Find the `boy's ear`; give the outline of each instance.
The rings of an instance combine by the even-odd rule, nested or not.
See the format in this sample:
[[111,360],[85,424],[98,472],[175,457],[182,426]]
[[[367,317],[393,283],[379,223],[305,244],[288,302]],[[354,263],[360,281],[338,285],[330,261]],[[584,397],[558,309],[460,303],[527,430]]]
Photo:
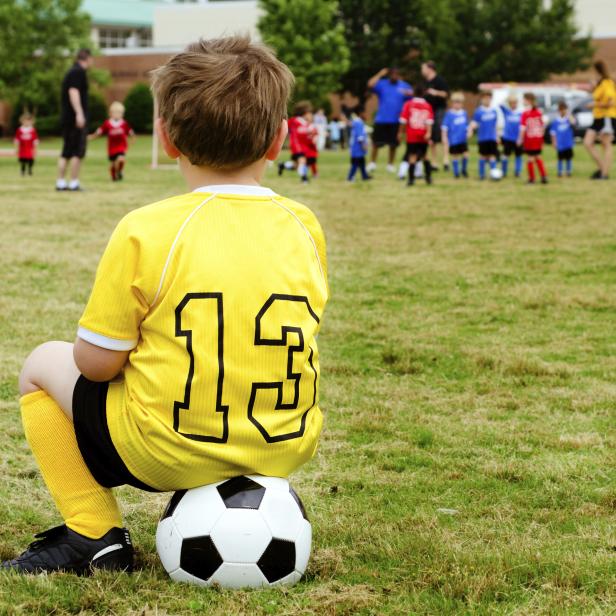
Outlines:
[[179,150],[174,146],[169,138],[164,122],[161,117],[155,120],[155,128],[156,132],[165,152],[171,159],[175,159],[179,158],[181,154]]
[[286,118],[281,124],[277,132],[273,142],[266,154],[266,160],[273,161],[277,159],[281,151],[285,141],[288,131],[288,124]]

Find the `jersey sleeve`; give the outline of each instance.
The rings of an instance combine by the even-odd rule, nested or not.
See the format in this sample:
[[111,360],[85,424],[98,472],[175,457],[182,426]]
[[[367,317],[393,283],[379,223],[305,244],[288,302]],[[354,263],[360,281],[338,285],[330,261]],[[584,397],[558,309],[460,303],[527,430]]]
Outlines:
[[372,87],[372,91],[377,94],[377,95],[381,93],[382,91],[383,80],[381,79]]
[[71,70],[68,74],[66,84],[67,89],[74,88],[79,90],[83,88],[86,84],[87,80],[85,73],[85,71]]
[[35,143],[39,141],[39,136],[35,128],[33,128],[33,139]]
[[137,238],[131,236],[127,220],[123,219],[113,233],[99,264],[93,288],[83,315],[79,322],[78,336],[84,340],[102,348],[119,351],[127,351],[133,349],[138,343],[140,325],[150,306],[139,286],[140,246]]
[[481,118],[481,114],[480,109],[476,109],[473,116],[472,120],[477,123],[480,123]]
[[105,120],[98,130],[100,134],[105,135],[109,133],[109,129],[110,125],[108,120]]
[[451,119],[451,115],[449,111],[445,114],[443,121],[441,125],[441,130],[447,132],[448,132],[450,128],[449,124]]

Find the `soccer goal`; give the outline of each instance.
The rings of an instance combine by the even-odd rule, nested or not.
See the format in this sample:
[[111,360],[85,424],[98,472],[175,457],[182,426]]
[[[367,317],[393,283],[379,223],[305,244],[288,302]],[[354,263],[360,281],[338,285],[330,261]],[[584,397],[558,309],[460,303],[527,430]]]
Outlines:
[[162,148],[155,127],[155,122],[158,116],[158,106],[156,102],[154,102],[153,118],[151,161],[151,169],[177,169],[178,163],[168,157]]

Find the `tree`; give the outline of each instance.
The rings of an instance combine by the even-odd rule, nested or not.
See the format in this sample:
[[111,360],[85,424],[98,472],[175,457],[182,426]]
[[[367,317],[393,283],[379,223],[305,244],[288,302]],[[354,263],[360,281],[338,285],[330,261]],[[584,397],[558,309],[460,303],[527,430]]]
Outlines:
[[76,49],[89,43],[90,18],[80,10],[81,0],[0,0],[0,22],[2,26],[2,35],[0,39],[0,98],[34,109],[52,107],[56,110],[62,76]]
[[137,133],[151,133],[153,126],[153,97],[149,86],[144,83],[136,83],[128,93],[124,101],[125,109],[125,116],[126,120]]
[[259,0],[264,13],[259,22],[258,26],[264,41],[275,49],[280,59],[287,64],[296,77],[295,100],[307,99],[320,106],[326,101],[329,94],[338,90],[341,84],[340,77],[349,69],[349,51],[345,40],[343,24],[337,22],[338,4],[337,0]]
[[590,36],[579,36],[575,19],[575,0],[553,0],[549,3],[539,0],[489,0],[432,0],[427,32],[427,42],[423,57],[431,56],[437,63],[439,70],[447,79],[452,87],[473,90],[482,82],[495,81],[544,81],[550,74],[572,72],[585,67],[592,54]]
[[361,97],[366,91],[366,81],[382,68],[395,66],[402,69],[405,77],[410,78],[418,74],[418,58],[425,42],[424,31],[428,12],[425,8],[425,0],[339,0],[341,22],[344,24],[345,37],[351,53],[351,69],[342,77],[343,89]]

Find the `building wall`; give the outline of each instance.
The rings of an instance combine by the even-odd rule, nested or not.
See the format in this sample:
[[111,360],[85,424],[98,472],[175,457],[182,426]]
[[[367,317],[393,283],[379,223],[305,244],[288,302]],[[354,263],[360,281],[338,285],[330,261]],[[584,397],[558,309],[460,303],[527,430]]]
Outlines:
[[190,4],[157,5],[154,12],[153,43],[155,47],[164,46],[182,46],[201,37],[210,38],[239,33],[248,34],[255,39],[259,38],[257,23],[261,12],[256,0],[231,0],[212,3]]
[[581,32],[585,34],[590,31],[594,39],[603,39],[607,38],[616,39],[616,2],[613,0],[576,0],[576,7],[577,19]]

